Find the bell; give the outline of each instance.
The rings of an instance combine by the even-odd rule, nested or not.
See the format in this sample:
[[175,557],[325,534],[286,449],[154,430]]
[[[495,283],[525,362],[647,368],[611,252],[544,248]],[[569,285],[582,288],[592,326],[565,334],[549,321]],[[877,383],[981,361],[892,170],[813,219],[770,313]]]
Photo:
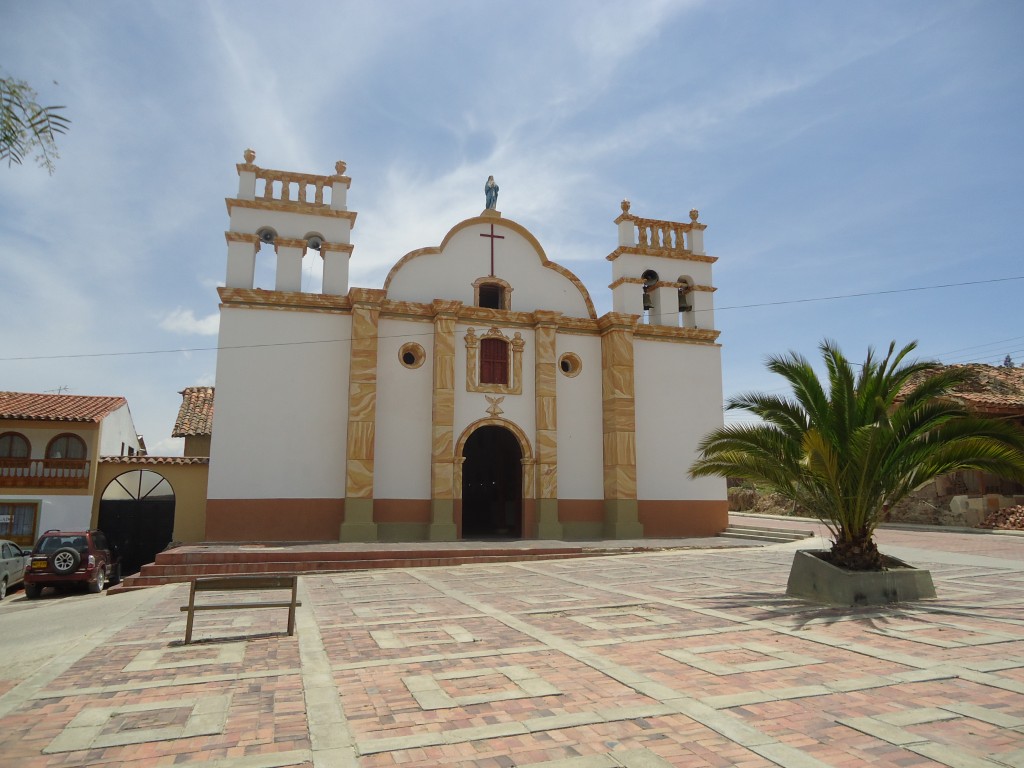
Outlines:
[[679,300],[679,312],[686,312],[691,311],[692,307],[686,303],[685,299],[681,296]]
[[643,295],[643,309],[646,311],[652,310],[653,306],[651,296],[645,292]]

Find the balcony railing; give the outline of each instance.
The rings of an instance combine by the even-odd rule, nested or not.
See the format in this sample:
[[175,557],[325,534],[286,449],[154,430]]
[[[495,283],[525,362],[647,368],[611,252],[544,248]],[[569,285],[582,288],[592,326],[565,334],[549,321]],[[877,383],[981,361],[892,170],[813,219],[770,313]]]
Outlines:
[[89,460],[63,459],[44,459],[0,458],[0,487],[7,488],[17,487],[50,488],[87,488],[89,484]]

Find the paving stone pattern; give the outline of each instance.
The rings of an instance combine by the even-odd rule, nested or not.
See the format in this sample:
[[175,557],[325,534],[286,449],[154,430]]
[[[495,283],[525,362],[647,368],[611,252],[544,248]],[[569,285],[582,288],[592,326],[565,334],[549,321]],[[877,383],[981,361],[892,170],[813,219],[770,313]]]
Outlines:
[[889,530],[879,533],[884,546],[918,555],[915,564],[932,569],[939,599],[885,608],[834,609],[784,597],[785,584],[795,545],[658,552],[611,557],[307,576],[300,579],[301,600],[295,636],[284,635],[285,611],[211,612],[196,616],[195,643],[183,646],[185,585],[160,587],[119,625],[56,658],[50,667],[0,688],[0,763],[25,768],[80,766],[203,766],[207,768],[442,766],[513,768],[663,768],[667,766],[926,766],[1022,768],[1024,754],[1024,537]]

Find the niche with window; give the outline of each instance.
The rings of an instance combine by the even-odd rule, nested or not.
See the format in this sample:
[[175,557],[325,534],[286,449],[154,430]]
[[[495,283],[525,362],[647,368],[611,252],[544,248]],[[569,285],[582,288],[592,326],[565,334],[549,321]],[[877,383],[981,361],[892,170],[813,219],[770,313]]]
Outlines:
[[499,278],[489,276],[477,279],[474,283],[474,303],[477,307],[500,310],[509,310],[512,289],[509,283]]
[[505,335],[497,328],[491,328],[479,338],[472,326],[466,333],[465,340],[467,353],[466,374],[467,391],[513,394],[522,394],[522,353],[525,343],[520,333],[516,331],[511,339]]

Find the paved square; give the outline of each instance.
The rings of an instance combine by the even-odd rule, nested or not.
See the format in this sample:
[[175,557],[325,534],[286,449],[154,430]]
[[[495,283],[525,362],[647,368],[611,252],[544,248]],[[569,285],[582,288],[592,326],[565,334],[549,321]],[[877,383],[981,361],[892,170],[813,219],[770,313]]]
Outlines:
[[[0,626],[34,628],[46,611],[105,613],[103,627],[38,654],[33,642],[21,649],[0,632],[0,657],[18,660],[4,668],[0,692],[0,763],[27,768],[185,766],[189,768],[432,768],[665,768],[669,766],[960,768],[1022,768],[1024,756],[1024,536],[885,529],[878,532],[881,549],[932,571],[940,597],[920,603],[860,609],[831,608],[785,597],[785,582],[796,545],[652,552],[620,556],[302,576],[296,636],[268,633],[266,612],[241,610],[196,620],[211,635],[206,643],[181,646],[183,584],[115,596],[77,596],[60,601],[5,600]],[[808,528],[806,521],[772,520],[772,525]]]

